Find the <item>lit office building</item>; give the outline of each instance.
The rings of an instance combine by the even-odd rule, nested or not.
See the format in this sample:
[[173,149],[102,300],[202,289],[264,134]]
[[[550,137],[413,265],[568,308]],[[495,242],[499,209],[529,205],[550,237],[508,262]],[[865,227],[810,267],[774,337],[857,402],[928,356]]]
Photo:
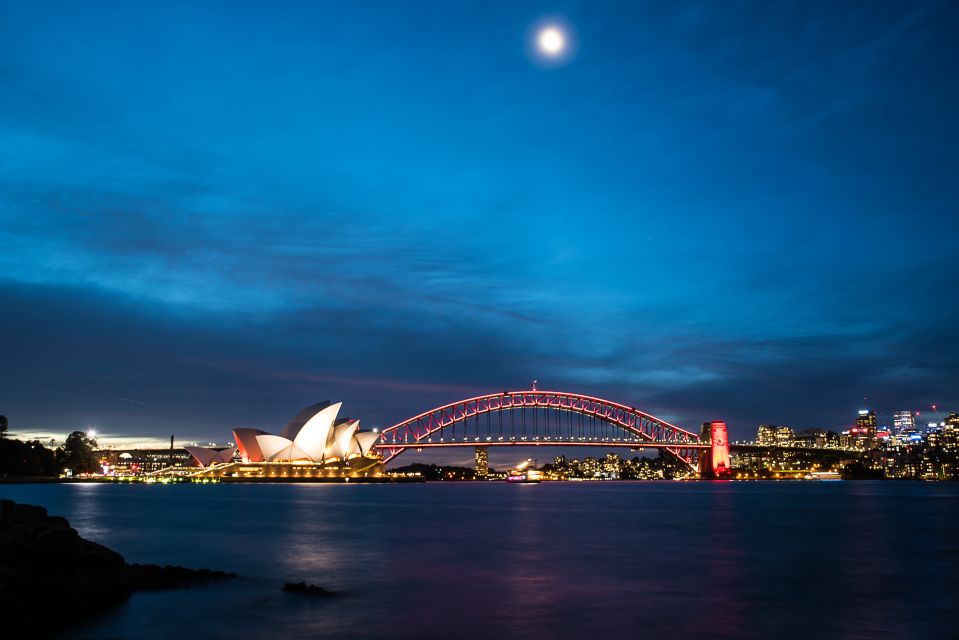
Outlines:
[[896,435],[900,435],[912,433],[916,431],[915,417],[912,411],[898,411],[893,414],[894,427]]
[[776,429],[776,444],[779,446],[791,446],[795,438],[795,433],[793,429],[785,426],[781,426]]
[[759,425],[757,432],[756,444],[769,446],[776,444],[777,432],[777,427],[774,425],[767,425]]
[[767,446],[791,446],[795,438],[795,432],[791,427],[763,424],[758,427],[756,440],[756,444]]
[[876,442],[877,422],[875,411],[864,410],[860,410],[856,419],[856,425],[849,432],[849,446],[854,449],[865,450],[872,449]]
[[951,413],[944,422],[942,429],[942,445],[944,450],[950,453],[954,453],[959,452],[959,414]]
[[484,477],[489,474],[488,453],[488,447],[481,446],[475,448],[475,473],[477,477]]

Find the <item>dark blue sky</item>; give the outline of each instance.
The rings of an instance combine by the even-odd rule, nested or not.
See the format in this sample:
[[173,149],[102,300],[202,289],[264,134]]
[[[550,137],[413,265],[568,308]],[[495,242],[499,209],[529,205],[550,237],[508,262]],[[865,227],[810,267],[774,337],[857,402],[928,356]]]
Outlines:
[[[959,306],[957,302],[959,9],[951,2],[293,3],[2,3],[0,7],[0,406],[15,429],[61,431],[89,425],[110,433],[221,439],[235,425],[275,427],[311,401],[337,398],[368,427],[388,425],[423,409],[473,393],[523,387],[534,377],[547,387],[596,393],[694,428],[706,418],[725,417],[735,439],[751,435],[759,421],[835,429],[847,425],[857,409],[959,408]],[[576,52],[564,65],[543,66],[529,54],[529,29],[545,16],[559,17],[575,32]]]

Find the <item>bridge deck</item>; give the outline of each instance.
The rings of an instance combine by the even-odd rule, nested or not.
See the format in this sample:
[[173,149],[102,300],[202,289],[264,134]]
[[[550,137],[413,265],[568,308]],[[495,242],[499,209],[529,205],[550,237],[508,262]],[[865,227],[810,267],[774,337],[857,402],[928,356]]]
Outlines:
[[412,442],[377,443],[374,447],[381,449],[415,448],[417,449],[451,447],[502,446],[531,446],[621,447],[634,449],[649,448],[692,449],[709,449],[709,444],[644,441],[638,441],[614,439],[595,441],[589,440],[520,438],[508,439],[477,439],[441,441],[437,442]]

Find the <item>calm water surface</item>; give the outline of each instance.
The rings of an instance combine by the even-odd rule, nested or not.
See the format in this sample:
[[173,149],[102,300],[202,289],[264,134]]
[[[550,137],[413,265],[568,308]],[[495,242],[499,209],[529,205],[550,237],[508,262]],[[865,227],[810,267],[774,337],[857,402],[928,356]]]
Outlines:
[[[622,483],[519,484],[461,483],[414,485],[9,485],[0,487],[1,496],[46,506],[52,514],[64,515],[85,536],[121,552],[129,561],[215,568],[240,572],[242,580],[203,588],[137,595],[115,611],[65,635],[69,638],[163,639],[170,638],[573,638],[959,638],[959,485],[911,483]],[[324,601],[280,592],[283,581],[312,582],[344,594]]]

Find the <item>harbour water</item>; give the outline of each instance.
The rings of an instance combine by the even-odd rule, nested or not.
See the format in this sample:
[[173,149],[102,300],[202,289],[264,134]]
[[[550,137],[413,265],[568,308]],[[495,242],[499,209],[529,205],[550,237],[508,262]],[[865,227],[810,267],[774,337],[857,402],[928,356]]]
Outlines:
[[[46,506],[51,514],[64,515],[83,536],[116,549],[131,562],[207,567],[238,572],[240,580],[201,588],[135,595],[126,604],[61,637],[94,639],[241,638],[774,638],[956,638],[959,629],[959,484],[872,482],[636,483],[635,482],[511,484],[499,483],[433,483],[414,485],[253,484],[249,485],[125,485],[85,484],[0,486],[0,497]],[[308,581],[337,592],[340,596],[323,600],[280,591],[286,581]]]

